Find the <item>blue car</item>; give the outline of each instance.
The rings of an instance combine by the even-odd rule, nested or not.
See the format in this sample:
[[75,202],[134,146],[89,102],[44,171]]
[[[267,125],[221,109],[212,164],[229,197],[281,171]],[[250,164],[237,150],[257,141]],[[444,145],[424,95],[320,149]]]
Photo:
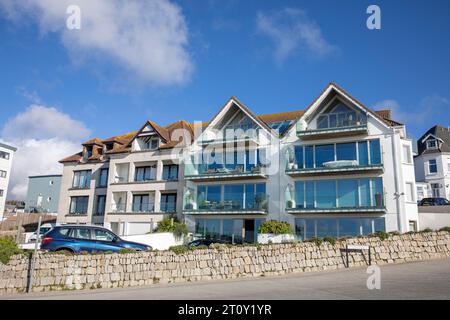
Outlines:
[[87,252],[118,252],[122,249],[129,249],[137,251],[148,251],[153,249],[150,246],[123,240],[112,232],[105,228],[93,226],[67,225],[63,225],[61,226],[56,226],[44,235],[41,244],[41,249],[51,251],[69,251],[74,253]]

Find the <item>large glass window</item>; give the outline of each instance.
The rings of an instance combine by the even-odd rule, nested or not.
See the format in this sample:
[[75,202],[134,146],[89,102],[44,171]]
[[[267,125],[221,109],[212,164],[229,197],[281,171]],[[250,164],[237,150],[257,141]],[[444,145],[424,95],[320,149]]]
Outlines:
[[135,172],[135,181],[138,182],[151,181],[156,179],[156,165],[152,166],[140,167],[136,167]]
[[138,213],[143,213],[152,212],[153,210],[153,203],[150,203],[150,199],[149,195],[134,195],[133,198],[133,212]]
[[316,167],[322,167],[323,163],[327,162],[334,161],[334,147],[333,143],[328,145],[317,145],[315,148],[315,159]]
[[340,219],[339,220],[339,237],[354,236],[359,236],[361,232],[360,227],[360,219],[358,218],[342,218]]
[[304,200],[305,200],[304,193],[304,182],[302,181],[297,181],[295,184],[295,197],[296,207],[299,208],[303,208],[305,207]]
[[163,174],[162,179],[171,181],[179,179],[178,178],[178,165],[164,165],[163,168]]
[[91,170],[85,170],[83,171],[75,171],[74,174],[73,184],[72,187],[81,189],[90,187],[91,179]]
[[217,219],[205,219],[205,238],[215,239],[219,239],[220,237],[220,224],[221,220]]
[[336,145],[336,156],[337,160],[355,160],[357,159],[356,154],[356,143],[342,143]]
[[338,180],[338,202],[340,208],[352,208],[358,206],[358,180],[350,179],[346,179],[342,180]]
[[316,207],[319,208],[331,208],[336,207],[336,181],[334,180],[325,180],[323,181],[317,181],[316,184]]
[[99,180],[98,187],[103,188],[107,187],[108,180],[108,176],[109,170],[107,169],[101,169],[100,174]]
[[176,212],[176,201],[177,195],[175,194],[161,194],[161,198],[160,207],[161,212]]
[[312,146],[306,146],[305,149],[305,168],[313,168],[314,166],[314,147]]
[[381,164],[381,150],[379,138],[375,140],[370,140],[370,163],[373,165],[377,164]]
[[315,206],[315,190],[315,183],[311,181],[307,181],[305,184],[306,205],[306,208],[314,208]]
[[236,210],[242,209],[244,206],[244,185],[225,185],[224,188],[224,203],[225,209]]
[[299,169],[303,169],[304,167],[304,161],[303,146],[295,146],[295,158],[297,165]]
[[71,197],[71,203],[69,213],[72,214],[87,214],[89,197],[85,196],[81,196],[83,197]]
[[370,186],[370,179],[360,179],[359,181],[360,201],[360,206],[363,207],[370,207],[371,205]]
[[320,218],[316,220],[316,223],[317,237],[322,238],[327,236],[336,237],[337,237],[337,219],[330,218],[326,218],[320,219]]
[[366,141],[359,141],[358,144],[358,151],[359,165],[364,166],[362,165],[367,165],[369,164],[368,151],[368,142]]
[[376,207],[382,207],[384,204],[383,187],[381,178],[376,178],[372,179],[372,190],[373,200],[372,205]]
[[105,208],[106,196],[102,195],[97,197],[96,209],[95,213],[97,214],[95,215],[104,215],[105,211]]

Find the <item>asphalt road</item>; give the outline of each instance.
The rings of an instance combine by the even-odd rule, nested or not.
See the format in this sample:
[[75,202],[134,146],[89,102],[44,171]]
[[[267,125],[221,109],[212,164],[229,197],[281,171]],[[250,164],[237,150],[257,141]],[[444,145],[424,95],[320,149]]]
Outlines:
[[366,272],[366,268],[356,268],[343,270],[312,273],[296,274],[285,276],[252,278],[233,280],[192,283],[156,285],[145,287],[140,287],[116,289],[108,289],[38,293],[28,295],[0,296],[0,299],[76,299],[84,300],[107,299],[158,300],[174,299],[185,300],[214,300],[218,299],[233,300],[260,300],[273,299],[278,300],[301,299],[450,299],[450,259],[381,266],[381,289],[368,290],[366,282],[369,276]]

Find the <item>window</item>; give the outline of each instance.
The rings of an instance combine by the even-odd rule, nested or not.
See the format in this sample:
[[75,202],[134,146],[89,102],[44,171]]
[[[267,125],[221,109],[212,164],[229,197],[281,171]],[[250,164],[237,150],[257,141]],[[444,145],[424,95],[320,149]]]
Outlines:
[[407,145],[403,145],[403,159],[404,163],[412,164],[411,155],[411,148]]
[[99,179],[98,187],[103,188],[107,187],[108,179],[109,169],[101,169]]
[[164,165],[163,168],[163,175],[162,179],[165,180],[177,180],[178,178],[178,165]]
[[91,179],[91,170],[85,170],[83,171],[75,171],[74,174],[73,184],[72,187],[74,188],[81,189],[85,189],[90,187]]
[[0,197],[3,197],[4,193],[4,192],[5,191],[0,189]]
[[71,232],[71,236],[72,238],[81,239],[91,239],[91,234],[90,229],[86,228],[73,228]]
[[89,197],[83,196],[81,197],[71,197],[71,202],[69,214],[87,214],[88,207],[88,203]]
[[136,167],[135,176],[135,182],[139,182],[156,180],[156,165],[152,166],[142,167]]
[[406,196],[406,201],[410,202],[414,202],[414,192],[413,183],[409,182],[406,183],[406,188],[405,192]]
[[150,203],[150,199],[149,195],[134,195],[133,198],[133,212],[138,213],[144,213],[153,212],[154,207],[154,203]]
[[426,141],[426,145],[427,149],[435,149],[439,146],[437,146],[437,141],[434,139]]
[[337,160],[355,160],[357,159],[356,154],[356,143],[342,143],[336,145],[336,154]]
[[331,208],[336,207],[336,181],[334,180],[325,180],[323,181],[317,181],[316,184],[316,207],[319,208]]
[[0,151],[0,159],[4,159],[9,160],[10,156],[10,154],[6,152],[2,151]]
[[53,186],[54,185],[54,181],[52,180],[50,180],[49,183],[50,186]]
[[7,176],[7,172],[2,170],[0,170],[0,178],[6,178]]
[[438,183],[432,183],[431,186],[432,192],[432,196],[436,198],[440,197],[440,184]]
[[448,158],[447,163],[448,169],[447,167],[449,173],[450,171],[450,158],[449,160]]
[[334,161],[334,147],[333,143],[328,145],[317,145],[315,148],[315,159],[316,167],[323,167],[323,164],[327,162]]
[[175,194],[162,194],[161,197],[161,202],[160,207],[161,212],[176,212],[176,201],[177,195]]
[[105,208],[106,196],[102,195],[97,197],[96,208],[95,214],[101,216],[105,214]]
[[346,179],[344,180],[338,180],[338,199],[339,207],[344,208],[352,208],[358,206],[358,180],[354,179]]
[[370,152],[370,162],[372,165],[377,164],[381,164],[381,151],[380,140],[376,139],[377,140],[372,140],[369,142]]
[[94,239],[98,241],[105,241],[112,242],[116,237],[113,233],[106,230],[100,229],[95,229],[94,232]]
[[437,173],[437,164],[436,159],[430,159],[428,162],[429,172],[430,174],[435,173]]
[[159,139],[157,138],[151,138],[145,145],[145,149],[150,150],[154,150],[158,149],[159,145]]

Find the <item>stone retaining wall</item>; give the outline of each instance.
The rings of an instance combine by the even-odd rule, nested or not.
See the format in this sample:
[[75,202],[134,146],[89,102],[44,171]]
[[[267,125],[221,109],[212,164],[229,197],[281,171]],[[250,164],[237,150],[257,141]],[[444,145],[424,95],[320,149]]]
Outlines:
[[[345,268],[345,254],[341,250],[346,244],[367,245],[372,247],[372,260],[374,264],[398,263],[450,257],[450,232],[432,232],[431,233],[395,235],[383,241],[376,237],[370,238],[355,238],[339,241],[334,245],[323,243],[319,246],[312,242],[303,242],[254,246],[238,246],[232,247],[222,246],[212,249],[197,250],[179,254],[169,251],[122,254],[83,255],[39,254],[37,261],[34,291],[107,288],[135,286],[174,282],[188,282],[219,279],[231,279],[241,277],[256,277]],[[12,293],[25,292],[26,288],[29,262],[27,257],[16,256],[6,265],[0,264],[0,293]],[[350,267],[367,265],[367,257],[355,252],[350,254]]]

